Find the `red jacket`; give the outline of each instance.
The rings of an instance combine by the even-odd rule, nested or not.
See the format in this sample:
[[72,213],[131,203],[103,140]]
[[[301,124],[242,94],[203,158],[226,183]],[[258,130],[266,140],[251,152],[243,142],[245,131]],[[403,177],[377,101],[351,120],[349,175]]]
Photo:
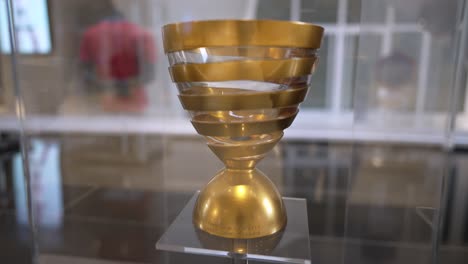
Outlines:
[[139,26],[122,19],[115,20],[104,20],[88,28],[85,33],[82,39],[80,49],[80,60],[85,63],[90,63],[95,66],[96,74],[98,78],[109,80],[124,80],[128,78],[134,78],[139,76],[141,66],[149,63],[153,64],[156,60],[155,44],[151,34],[147,31]]

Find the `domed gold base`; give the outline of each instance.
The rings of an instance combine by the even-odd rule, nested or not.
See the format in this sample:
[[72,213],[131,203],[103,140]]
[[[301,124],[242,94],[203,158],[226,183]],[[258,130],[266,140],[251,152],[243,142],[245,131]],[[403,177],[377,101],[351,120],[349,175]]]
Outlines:
[[273,183],[262,173],[256,169],[228,169],[221,170],[201,192],[194,208],[193,219],[195,226],[208,233],[217,236],[229,238],[248,239],[262,237],[274,234],[282,230],[285,226],[287,221],[285,207],[279,193]]
[[217,250],[231,252],[231,254],[237,254],[241,255],[248,254],[267,255],[271,253],[276,247],[281,240],[283,233],[282,231],[276,233],[272,235],[251,239],[236,239],[228,238],[217,236],[212,235],[199,229],[196,229],[196,233],[199,240],[204,247]]

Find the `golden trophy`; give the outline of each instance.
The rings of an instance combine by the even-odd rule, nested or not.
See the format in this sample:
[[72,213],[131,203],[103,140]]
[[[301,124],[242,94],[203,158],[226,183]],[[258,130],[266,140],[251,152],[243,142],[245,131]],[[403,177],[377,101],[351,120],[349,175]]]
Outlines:
[[320,46],[324,28],[308,23],[266,20],[211,20],[169,24],[163,27],[164,50],[169,60],[171,76],[179,91],[179,98],[183,106],[191,115],[191,121],[197,132],[206,138],[210,149],[222,160],[226,167],[215,176],[200,193],[194,208],[193,223],[199,229],[212,235],[228,238],[243,239],[257,238],[272,235],[280,231],[285,227],[287,220],[285,209],[282,198],[274,185],[265,175],[255,168],[256,164],[272,149],[283,136],[283,130],[290,126],[298,112],[298,106],[305,98],[308,88],[310,76],[317,60],[317,50]]

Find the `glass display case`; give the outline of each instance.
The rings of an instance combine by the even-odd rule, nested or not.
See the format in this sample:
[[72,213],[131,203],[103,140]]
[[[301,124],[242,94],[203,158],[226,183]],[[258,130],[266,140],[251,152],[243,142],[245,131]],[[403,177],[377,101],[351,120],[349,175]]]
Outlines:
[[[466,196],[468,185],[468,105],[467,74],[468,6],[463,0],[190,0],[0,0],[0,235],[0,263],[93,263],[216,263],[249,262],[304,263],[465,263],[468,256],[468,218]],[[321,25],[325,30],[309,91],[297,117],[280,142],[258,166],[278,188],[281,195],[299,220],[273,249],[238,257],[217,240],[207,252],[206,245],[193,230],[174,228],[178,221],[191,217],[184,209],[190,207],[196,194],[223,165],[207,147],[190,123],[190,117],[179,103],[178,92],[170,77],[161,31],[163,25],[176,22],[214,19],[249,19],[302,21]],[[290,201],[298,200],[301,206],[291,208]]]

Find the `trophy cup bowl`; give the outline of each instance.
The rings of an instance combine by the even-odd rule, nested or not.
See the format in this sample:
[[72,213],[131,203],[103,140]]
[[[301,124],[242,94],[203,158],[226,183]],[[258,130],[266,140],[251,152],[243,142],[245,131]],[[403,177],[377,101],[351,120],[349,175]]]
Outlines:
[[170,64],[169,71],[179,91],[179,98],[183,107],[191,114],[191,121],[197,132],[206,138],[208,146],[225,164],[225,168],[216,175],[199,194],[193,213],[193,222],[196,227],[203,231],[216,236],[239,239],[250,239],[272,235],[282,230],[286,226],[287,218],[284,204],[278,190],[268,177],[255,168],[256,164],[276,145],[283,135],[283,130],[290,126],[298,112],[298,106],[305,98],[308,88],[310,77],[317,60],[316,52],[320,46],[324,28],[308,23],[266,20],[211,20],[169,24],[163,27],[164,48]]

